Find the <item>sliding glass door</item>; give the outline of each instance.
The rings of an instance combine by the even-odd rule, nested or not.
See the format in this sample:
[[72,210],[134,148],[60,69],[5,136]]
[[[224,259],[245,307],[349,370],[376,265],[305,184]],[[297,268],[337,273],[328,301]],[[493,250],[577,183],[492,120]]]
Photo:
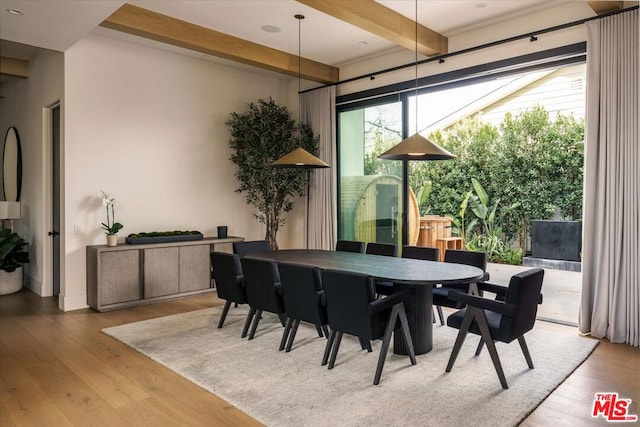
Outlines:
[[339,143],[339,239],[356,240],[367,242],[394,243],[401,244],[402,234],[402,183],[401,162],[381,160],[377,156],[402,140],[403,107],[401,102],[396,101],[340,111],[338,115]]

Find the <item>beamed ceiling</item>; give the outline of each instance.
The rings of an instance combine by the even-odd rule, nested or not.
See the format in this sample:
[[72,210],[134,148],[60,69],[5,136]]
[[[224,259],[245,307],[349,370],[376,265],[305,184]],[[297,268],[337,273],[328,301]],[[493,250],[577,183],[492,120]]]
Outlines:
[[[578,3],[584,7],[584,18],[629,6],[630,2],[605,1],[522,0],[517,2],[495,0],[465,1],[361,0],[232,0],[202,1],[150,0],[125,2],[116,0],[71,1],[65,0],[32,1],[28,0],[3,0],[0,21],[1,75],[16,78],[28,78],[28,61],[34,47],[64,51],[90,31],[105,35],[122,34],[144,43],[148,40],[206,56],[216,57],[283,74],[295,76],[322,83],[338,82],[340,64],[398,49],[417,50],[422,56],[436,56],[448,52],[448,38],[453,35],[567,3]],[[9,7],[25,11],[24,16],[13,16],[7,13]],[[293,16],[299,12],[307,18],[299,23]],[[302,50],[299,69],[298,49]]]

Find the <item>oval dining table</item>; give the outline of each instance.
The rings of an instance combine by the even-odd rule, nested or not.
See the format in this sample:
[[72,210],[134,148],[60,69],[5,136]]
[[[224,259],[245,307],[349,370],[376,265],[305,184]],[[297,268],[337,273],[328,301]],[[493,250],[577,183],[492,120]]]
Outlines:
[[[433,340],[432,309],[432,287],[438,284],[461,283],[473,283],[482,279],[484,272],[479,268],[467,265],[441,262],[338,251],[293,249],[252,253],[245,257],[280,262],[308,265],[315,267],[371,275],[377,280],[393,282],[396,289],[414,288],[413,296],[405,307],[414,348],[416,354],[423,354],[431,351]],[[408,354],[404,341],[400,334],[394,334],[394,354]]]

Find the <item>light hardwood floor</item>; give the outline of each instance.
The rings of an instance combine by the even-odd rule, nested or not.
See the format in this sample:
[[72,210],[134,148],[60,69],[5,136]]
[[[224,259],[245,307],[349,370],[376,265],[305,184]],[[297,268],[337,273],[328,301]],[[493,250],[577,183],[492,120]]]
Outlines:
[[[102,328],[209,307],[223,303],[212,294],[106,313],[97,313],[87,309],[65,313],[58,310],[56,298],[40,298],[27,290],[16,294],[0,297],[0,426],[234,426],[251,426],[260,424],[236,408],[126,346],[100,332]],[[591,407],[595,392],[617,392],[623,397],[632,399],[631,413],[640,415],[640,349],[602,341],[593,354],[521,424],[528,426],[577,426],[606,425],[605,420],[591,418]],[[550,328],[572,334],[578,333],[573,328],[539,322],[536,328]]]

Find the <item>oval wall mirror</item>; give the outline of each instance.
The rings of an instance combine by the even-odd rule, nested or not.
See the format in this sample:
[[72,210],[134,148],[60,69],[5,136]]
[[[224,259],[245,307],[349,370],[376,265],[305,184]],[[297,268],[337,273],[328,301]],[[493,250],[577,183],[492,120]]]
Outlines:
[[22,159],[21,146],[18,132],[15,127],[10,127],[5,136],[3,152],[3,165],[2,172],[4,197],[6,201],[20,201],[22,174]]

